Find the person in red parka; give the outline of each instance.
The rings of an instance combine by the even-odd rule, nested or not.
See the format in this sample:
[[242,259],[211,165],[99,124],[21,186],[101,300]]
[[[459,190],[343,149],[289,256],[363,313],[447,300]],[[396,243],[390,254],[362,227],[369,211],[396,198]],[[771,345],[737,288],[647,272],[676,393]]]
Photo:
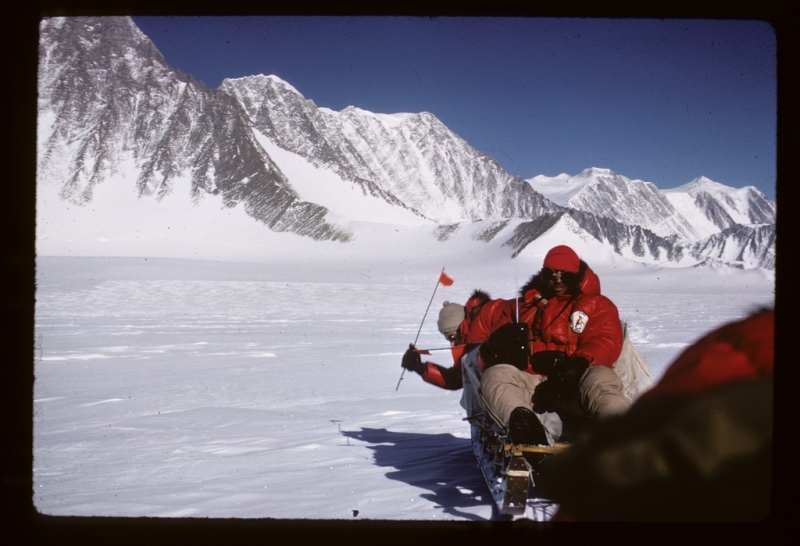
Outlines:
[[512,300],[491,299],[488,293],[476,289],[464,306],[447,302],[442,307],[437,325],[440,331],[451,344],[451,349],[454,365],[448,368],[432,362],[422,361],[419,350],[410,345],[403,357],[401,365],[419,374],[426,382],[448,390],[463,389],[460,404],[466,411],[468,418],[482,412],[478,399],[478,390],[481,379],[481,369],[478,363],[477,349],[498,326],[512,320],[510,306],[516,303]]
[[466,336],[467,327],[465,306],[445,301],[440,311],[437,326],[440,332],[450,344],[454,365],[448,368],[432,362],[422,361],[421,352],[411,343],[402,358],[401,366],[418,374],[427,382],[448,390],[456,390],[462,388],[460,362],[464,349],[463,340]]
[[461,363],[462,357],[482,343],[497,326],[511,321],[510,305],[514,303],[513,300],[493,299],[487,293],[477,288],[472,294],[464,306],[446,301],[440,311],[437,326],[441,334],[449,341],[454,364],[450,367],[445,367],[430,361],[422,361],[419,350],[410,345],[401,362],[402,367],[418,373],[424,381],[447,390],[457,390],[463,387]]
[[599,279],[587,264],[567,245],[553,247],[546,255],[542,270],[533,276],[522,290],[523,306],[536,308],[529,337],[530,359],[516,366],[502,361],[503,349],[495,351],[495,346],[502,347],[504,331],[514,325],[497,329],[481,348],[481,357],[488,365],[481,380],[479,395],[481,405],[494,422],[507,429],[513,443],[549,445],[592,422],[625,412],[630,405],[623,392],[622,382],[612,368],[622,349],[623,332],[617,308],[611,300],[601,294]]
[[625,415],[601,423],[562,454],[551,459],[541,477],[547,496],[560,504],[558,520],[630,521],[757,521],[765,519],[771,512],[775,337],[775,314],[773,309],[760,309],[746,318],[726,324],[703,336],[677,357],[654,387],[640,396]]

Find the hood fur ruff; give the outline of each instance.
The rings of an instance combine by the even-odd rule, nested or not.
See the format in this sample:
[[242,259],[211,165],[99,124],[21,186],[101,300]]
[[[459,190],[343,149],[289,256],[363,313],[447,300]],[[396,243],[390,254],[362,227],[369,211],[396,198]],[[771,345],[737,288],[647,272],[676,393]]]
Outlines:
[[[567,286],[567,294],[574,296],[581,294],[592,293],[600,293],[600,280],[587,263],[581,260],[578,275],[578,281],[576,284]],[[541,277],[541,269],[530,278],[530,279],[520,290],[520,296],[524,297],[527,292],[534,289],[538,291],[542,294],[546,293],[547,288]]]

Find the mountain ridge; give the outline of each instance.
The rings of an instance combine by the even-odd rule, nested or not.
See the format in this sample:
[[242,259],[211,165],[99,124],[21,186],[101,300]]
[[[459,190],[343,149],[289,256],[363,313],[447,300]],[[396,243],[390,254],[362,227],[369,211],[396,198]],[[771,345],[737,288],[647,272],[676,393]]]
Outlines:
[[[393,221],[431,226],[430,235],[445,245],[460,226],[479,221],[487,225],[470,240],[508,246],[514,258],[549,226],[568,216],[566,232],[580,231],[633,261],[687,263],[687,256],[740,266],[774,268],[774,237],[756,225],[775,225],[775,205],[753,188],[733,189],[703,177],[671,190],[660,190],[650,182],[629,179],[606,168],[590,167],[577,175],[537,176],[527,180],[505,172],[490,155],[473,148],[430,113],[377,114],[351,106],[339,112],[319,107],[289,83],[271,74],[224,80],[216,91],[170,67],[152,43],[127,17],[77,18],[44,19],[41,24],[40,49],[37,184],[48,207],[40,212],[61,217],[63,207],[95,207],[97,189],[112,184],[133,184],[111,192],[156,202],[186,198],[196,209],[204,202],[243,213],[268,229],[340,244],[352,244],[366,233],[356,220]],[[354,213],[354,203],[337,207],[348,194],[365,207],[384,207],[382,215]],[[497,237],[513,219],[516,233],[501,242]],[[64,215],[62,230],[73,229]],[[324,205],[317,202],[325,192],[328,197]],[[42,232],[49,237],[67,235]]]
[[124,151],[133,154],[139,174],[136,183],[138,197],[162,198],[171,192],[171,179],[185,175],[192,176],[191,199],[197,199],[204,193],[221,194],[227,207],[242,204],[246,212],[275,231],[290,230],[321,239],[348,240],[348,233],[325,221],[326,209],[300,200],[283,175],[255,141],[249,128],[244,124],[238,103],[229,95],[206,87],[192,77],[170,69],[156,48],[127,17],[44,19],[40,26],[40,40],[39,105],[37,184],[59,184],[61,197],[78,206],[91,202],[94,187],[116,171]]

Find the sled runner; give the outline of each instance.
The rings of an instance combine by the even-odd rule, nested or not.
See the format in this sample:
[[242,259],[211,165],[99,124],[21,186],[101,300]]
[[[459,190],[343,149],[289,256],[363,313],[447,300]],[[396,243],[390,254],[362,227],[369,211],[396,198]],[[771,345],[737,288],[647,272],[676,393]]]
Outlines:
[[536,483],[539,464],[568,447],[567,443],[558,443],[554,446],[539,446],[512,444],[507,437],[485,418],[481,415],[470,418],[473,451],[476,457],[499,514],[503,517],[525,516],[536,521],[547,521],[556,513],[557,505],[546,497]]

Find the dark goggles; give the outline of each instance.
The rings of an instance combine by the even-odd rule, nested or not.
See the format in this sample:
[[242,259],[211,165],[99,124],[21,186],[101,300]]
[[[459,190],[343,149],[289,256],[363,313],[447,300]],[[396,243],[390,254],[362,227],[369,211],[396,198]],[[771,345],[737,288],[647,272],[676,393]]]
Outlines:
[[458,338],[458,334],[456,331],[445,336],[446,339],[452,343],[457,343]]
[[554,270],[545,266],[541,271],[542,279],[546,282],[555,278],[559,279],[565,284],[571,285],[577,283],[578,277],[578,273],[574,272]]

